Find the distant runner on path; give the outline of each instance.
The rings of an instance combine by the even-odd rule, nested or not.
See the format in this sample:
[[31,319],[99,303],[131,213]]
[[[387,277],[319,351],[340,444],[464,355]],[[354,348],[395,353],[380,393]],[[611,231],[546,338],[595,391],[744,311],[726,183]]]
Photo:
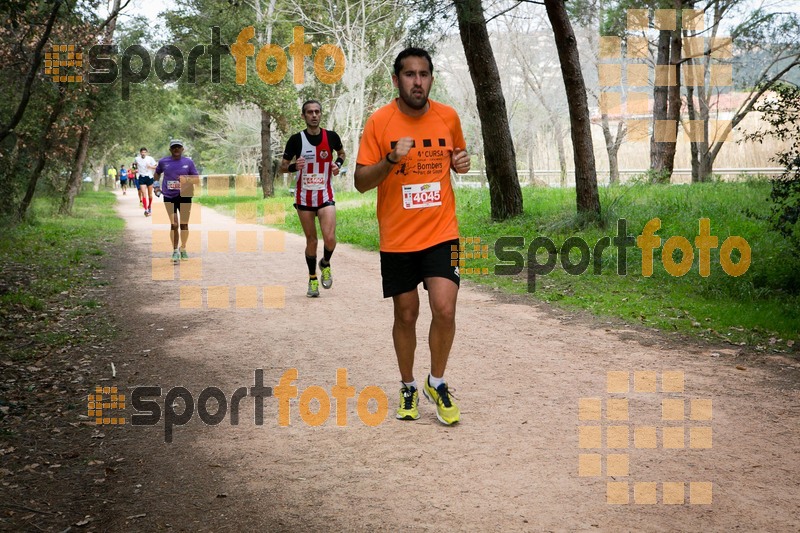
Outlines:
[[156,162],[148,153],[148,149],[142,146],[138,156],[134,159],[137,166],[142,203],[144,210],[144,215],[147,217],[151,216],[152,208],[154,175],[156,167]]
[[137,192],[140,204],[142,204],[142,193],[139,187],[138,172],[137,168],[138,164],[134,161],[131,166],[131,168],[129,171],[129,180]]
[[193,160],[183,156],[184,147],[181,140],[173,139],[170,143],[170,156],[159,159],[156,169],[155,179],[159,180],[163,173],[163,182],[156,181],[156,188],[163,190],[164,203],[171,225],[170,237],[174,250],[172,256],[173,263],[188,259],[186,245],[189,235],[188,225],[191,209],[192,196],[181,196],[182,176],[198,176]]
[[[336,132],[320,128],[322,112],[320,103],[315,100],[308,100],[301,106],[301,115],[307,125],[306,129],[291,136],[286,145],[281,166],[281,172],[297,172],[297,180],[294,208],[296,208],[306,239],[305,257],[309,275],[307,297],[319,297],[319,282],[316,274],[318,241],[315,217],[319,218],[320,229],[323,235],[323,258],[319,262],[323,288],[330,289],[333,282],[330,261],[336,245],[336,213],[332,181],[332,177],[338,175],[345,158],[345,152],[340,138]],[[337,152],[337,159],[333,161],[332,150]]]
[[119,172],[119,176],[121,188],[124,196],[126,195],[128,179],[128,171],[126,170],[124,165],[122,165]]
[[115,166],[112,165],[108,170],[107,173],[108,178],[112,181],[112,188],[115,189],[117,188],[117,172]]

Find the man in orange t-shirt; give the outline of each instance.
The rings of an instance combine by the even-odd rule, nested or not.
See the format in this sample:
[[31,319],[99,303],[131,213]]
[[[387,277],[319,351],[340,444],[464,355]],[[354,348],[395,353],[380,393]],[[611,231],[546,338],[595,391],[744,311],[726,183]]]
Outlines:
[[418,286],[421,281],[428,293],[432,316],[429,339],[431,370],[423,386],[423,394],[437,407],[437,418],[446,425],[458,422],[461,415],[443,377],[455,334],[455,310],[460,278],[458,268],[451,263],[451,251],[458,250],[459,238],[450,172],[466,173],[471,167],[459,118],[452,107],[427,99],[433,80],[433,66],[429,53],[419,48],[408,48],[400,53],[395,60],[393,82],[400,96],[374,113],[368,120],[362,135],[354,179],[356,188],[362,192],[378,187],[377,215],[380,231],[380,254],[384,297],[392,297],[394,309],[393,339],[402,381],[397,419],[413,420],[418,418],[418,387],[413,375],[414,354],[416,346],[416,322],[419,312]]

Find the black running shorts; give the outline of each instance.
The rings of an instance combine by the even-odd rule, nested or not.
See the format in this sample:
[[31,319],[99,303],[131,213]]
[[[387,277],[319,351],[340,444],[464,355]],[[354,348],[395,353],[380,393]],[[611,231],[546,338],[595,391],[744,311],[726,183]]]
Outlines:
[[456,285],[460,285],[460,278],[457,264],[453,265],[452,253],[456,250],[456,258],[459,243],[458,239],[441,243],[420,251],[403,253],[387,252],[380,251],[382,281],[384,298],[395,296],[415,289],[419,283],[423,281],[423,287],[427,289],[424,279],[430,277],[440,277],[452,280]]
[[165,203],[169,203],[173,204],[173,211],[180,211],[180,204],[187,203],[192,203],[192,197],[186,197],[178,195],[178,196],[170,198],[165,196],[163,196]]
[[335,201],[327,201],[318,206],[307,206],[296,203],[292,205],[298,210],[307,211],[318,212],[319,209],[330,206],[335,206]]

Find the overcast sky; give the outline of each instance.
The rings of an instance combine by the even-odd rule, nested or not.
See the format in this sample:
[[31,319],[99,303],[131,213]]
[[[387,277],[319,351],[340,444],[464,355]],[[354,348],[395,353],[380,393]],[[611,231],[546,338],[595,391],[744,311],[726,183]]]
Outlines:
[[[162,0],[132,0],[130,5],[123,12],[128,15],[140,14],[144,15],[154,23],[157,22],[159,13],[167,7],[167,3]],[[787,11],[800,13],[800,0],[750,0],[746,3],[753,9],[760,7],[764,7],[771,11]],[[101,13],[107,13],[109,9],[105,8]]]
[[[131,2],[123,11],[122,17],[138,15],[141,14],[146,16],[153,23],[157,22],[158,15],[166,6],[166,2],[163,0],[131,0]],[[99,10],[101,15],[106,15],[108,14],[111,1],[109,5]]]

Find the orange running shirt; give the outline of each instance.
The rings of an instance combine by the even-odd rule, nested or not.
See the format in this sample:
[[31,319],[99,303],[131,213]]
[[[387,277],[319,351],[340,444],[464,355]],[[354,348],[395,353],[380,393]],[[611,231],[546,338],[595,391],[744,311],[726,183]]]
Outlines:
[[454,148],[466,148],[459,117],[453,108],[431,100],[429,110],[420,117],[411,117],[400,112],[396,100],[379,109],[368,119],[360,143],[357,164],[368,166],[380,162],[392,149],[398,139],[405,137],[414,138],[414,145],[406,157],[392,169],[386,179],[378,186],[377,215],[380,231],[380,250],[386,252],[410,252],[419,251],[459,237],[455,208],[455,200],[450,178],[451,156]]

